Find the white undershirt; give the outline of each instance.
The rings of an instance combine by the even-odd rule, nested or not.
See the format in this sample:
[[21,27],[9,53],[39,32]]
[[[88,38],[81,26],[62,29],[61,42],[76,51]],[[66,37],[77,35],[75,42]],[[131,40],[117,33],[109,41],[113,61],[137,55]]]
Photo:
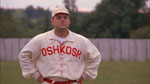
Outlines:
[[57,37],[60,42],[63,43],[65,40],[65,38]]

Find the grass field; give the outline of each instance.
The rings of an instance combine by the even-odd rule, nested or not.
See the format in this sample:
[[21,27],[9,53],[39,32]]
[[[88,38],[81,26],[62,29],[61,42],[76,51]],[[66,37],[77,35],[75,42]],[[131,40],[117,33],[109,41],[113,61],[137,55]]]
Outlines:
[[[100,65],[98,76],[95,80],[86,80],[82,83],[85,84],[150,84],[150,62],[126,62],[120,61],[122,62],[102,62]],[[33,79],[29,80],[22,77],[21,70],[19,65],[18,62],[1,62],[0,71],[0,84],[40,84]]]

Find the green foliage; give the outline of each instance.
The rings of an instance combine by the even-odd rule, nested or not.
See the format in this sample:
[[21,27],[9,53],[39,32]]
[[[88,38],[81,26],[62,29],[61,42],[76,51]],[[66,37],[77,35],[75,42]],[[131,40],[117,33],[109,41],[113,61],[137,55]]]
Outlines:
[[[77,8],[75,4],[75,0],[64,0],[64,3],[67,8],[69,8],[71,21],[70,30],[83,35],[89,38],[91,38],[150,38],[144,34],[146,33],[141,33],[144,35],[138,35],[135,37],[135,32],[133,34],[133,31],[138,31],[142,28],[142,31],[147,31],[147,29],[142,27],[147,26],[145,25],[150,25],[150,12],[140,13],[139,10],[142,7],[144,7],[144,0],[103,0],[99,5],[98,3],[96,7],[94,12],[88,13],[77,12]],[[4,9],[1,8],[1,14],[0,18],[1,30],[0,37],[6,38],[7,37],[32,37],[38,34],[52,29],[52,27],[50,23],[51,16],[51,12],[48,10],[44,10],[43,8],[37,7],[39,8],[35,8],[32,6],[28,6],[25,10],[15,9],[10,10]]]
[[150,26],[146,26],[139,28],[130,32],[130,38],[150,38]]
[[138,12],[140,7],[141,7],[142,0],[103,0],[102,3],[101,3],[96,6],[96,10],[89,14],[88,14],[82,18],[81,22],[80,29],[85,30],[81,32],[88,37],[97,38],[101,37],[106,38],[129,38],[129,34],[131,30],[139,28],[140,26],[144,26],[145,25],[150,24],[147,18],[150,18],[145,12],[145,14],[141,14]]
[[32,37],[40,33],[50,30],[50,15],[51,15],[49,11],[47,9],[46,11],[43,9],[39,7],[36,9],[31,6],[27,7],[25,10],[15,9],[17,10],[13,9],[10,10],[6,9],[0,8],[1,13],[0,18],[1,18],[0,21],[1,26],[0,27],[0,37],[3,38],[9,38],[14,37],[12,38],[28,37]]
[[13,17],[10,12],[10,10],[6,10],[6,11],[2,9],[0,9],[1,13],[0,18],[1,18],[0,22],[1,26],[1,31],[0,35],[1,37],[5,37],[16,36],[16,32],[17,32],[20,34],[22,33],[19,33],[21,30],[21,28],[17,29],[17,27],[19,27],[18,23]]
[[65,6],[69,11],[70,12],[74,13],[77,12],[77,7],[75,3],[76,3],[76,0],[65,0],[63,1]]
[[45,32],[49,30],[50,30],[50,18],[48,13],[46,13],[44,20],[45,25],[44,23],[45,27],[44,25],[45,29],[44,27],[45,31]]
[[44,15],[48,13],[50,15],[48,17],[52,16],[51,15],[51,13],[47,10],[46,12],[43,8],[39,7],[35,9],[33,6],[29,6],[25,9],[25,13],[28,18],[36,19],[39,18],[43,18],[43,16],[46,16]]
[[[19,19],[18,21],[11,13],[10,10],[8,10],[0,9],[1,14],[0,15],[0,19],[1,17],[0,22],[1,26],[0,27],[0,36],[1,38],[5,38],[16,37],[14,38],[23,37],[32,37],[39,33],[40,31],[36,29],[34,30],[27,27],[29,26],[25,26],[23,22],[22,25],[20,21],[19,23]],[[23,21],[22,19],[21,21]]]

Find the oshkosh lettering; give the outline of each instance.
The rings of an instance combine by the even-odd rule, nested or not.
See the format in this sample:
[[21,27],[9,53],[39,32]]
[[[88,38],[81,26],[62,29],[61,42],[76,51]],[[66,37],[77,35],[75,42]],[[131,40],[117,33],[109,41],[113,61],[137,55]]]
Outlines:
[[42,55],[44,56],[56,54],[56,53],[63,54],[71,55],[79,59],[80,59],[80,57],[82,53],[82,51],[76,48],[72,48],[71,46],[59,45],[61,46],[58,45],[56,46],[49,46],[46,48],[42,48],[41,51]]

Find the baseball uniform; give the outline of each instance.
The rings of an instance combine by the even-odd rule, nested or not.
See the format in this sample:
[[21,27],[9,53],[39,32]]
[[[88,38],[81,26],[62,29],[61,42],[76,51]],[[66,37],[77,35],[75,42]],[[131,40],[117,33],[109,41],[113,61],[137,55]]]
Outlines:
[[[23,76],[26,78],[30,78],[32,77],[36,79],[37,81],[40,76],[40,74],[43,78],[43,82],[42,84],[50,83],[56,81],[56,82],[67,81],[67,83],[72,84],[75,80],[79,80],[82,76],[84,79],[87,78],[95,79],[97,75],[97,71],[100,63],[101,61],[101,55],[100,53],[94,45],[88,39],[81,35],[75,33],[71,31],[66,27],[65,28],[66,31],[68,32],[66,37],[64,38],[57,36],[55,31],[57,27],[54,27],[54,29],[50,31],[40,34],[34,37],[21,51],[19,55],[19,62],[21,66]],[[58,7],[52,11],[52,19],[56,14],[60,13],[64,13],[68,15],[70,15],[69,14],[68,10],[64,7]],[[65,20],[63,18],[62,22],[68,21],[68,24],[67,22],[65,23],[69,25],[69,19]],[[59,22],[61,21],[57,20],[55,21]],[[57,83],[60,84],[62,83]]]
[[29,78],[33,76],[34,76],[35,73],[39,73],[40,74],[45,78],[56,79],[54,80],[59,81],[59,78],[63,80],[78,80],[81,76],[84,78],[89,78],[93,79],[96,78],[97,74],[97,70],[99,66],[99,64],[101,60],[101,55],[100,53],[94,45],[86,38],[78,34],[74,33],[69,30],[69,34],[62,43],[60,41],[56,35],[55,36],[54,30],[52,30],[45,33],[41,34],[40,34],[34,37],[22,50],[19,55],[19,60],[22,70],[23,75],[25,78]]

